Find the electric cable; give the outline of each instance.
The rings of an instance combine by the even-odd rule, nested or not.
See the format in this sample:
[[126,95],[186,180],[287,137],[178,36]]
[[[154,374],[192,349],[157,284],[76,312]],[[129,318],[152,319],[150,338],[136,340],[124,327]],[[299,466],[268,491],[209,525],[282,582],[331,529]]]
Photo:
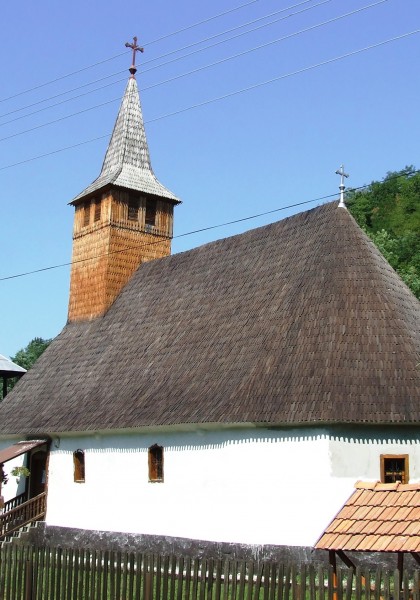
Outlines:
[[[416,34],[420,33],[420,28],[368,46],[321,62],[253,85],[188,107],[156,117],[144,122],[148,124],[170,117],[223,100],[264,86],[287,78],[293,76],[321,67],[370,50],[374,49],[392,42],[400,40]],[[59,149],[34,157],[8,165],[0,167],[0,171],[49,156],[67,150],[108,137],[110,134],[101,136]],[[113,100],[103,104],[114,101]]]
[[[185,46],[146,61],[142,63],[142,66],[161,59],[190,48],[223,36],[234,31],[240,29],[285,12],[306,3],[306,1],[298,3],[263,16],[248,22],[208,37],[208,38],[194,42]],[[299,15],[325,4],[334,1],[332,0],[323,0],[311,6],[287,15],[281,18],[274,20],[243,33],[239,35],[245,35],[267,26],[286,20],[293,16]],[[220,42],[223,43],[235,39],[240,36],[234,36]],[[189,54],[185,56],[191,56]],[[209,46],[210,48],[214,46]]]
[[[301,34],[348,17],[379,5],[389,1],[390,0],[377,0],[376,2],[359,8],[352,11],[327,20],[298,31],[276,39],[256,47],[249,49],[223,60],[229,60],[260,49],[296,36]],[[149,69],[142,69],[141,73],[143,74],[155,69],[172,63],[184,58],[188,58],[191,56],[242,36],[266,26],[267,25],[262,25],[253,29],[236,35],[226,39],[196,50],[190,53],[184,54],[183,56],[172,59],[155,66]],[[290,17],[283,17],[272,22],[277,22]],[[323,0],[324,2],[328,2],[330,0]]]
[[[337,197],[337,192],[330,194],[270,210],[229,221],[205,227],[175,235],[172,239],[176,239],[188,236],[247,221],[311,203],[326,200],[333,197]],[[135,248],[143,248],[162,243],[161,240],[152,242],[145,242],[140,245],[132,246],[110,252],[108,252],[90,257],[38,269],[0,278],[0,281],[4,281],[14,279],[55,269],[70,266],[73,264],[95,260],[102,257],[129,251]],[[402,174],[399,173],[394,176],[382,179],[380,183],[391,180],[414,175],[420,173],[420,169],[413,169]],[[350,193],[368,188],[376,181],[356,187],[349,188],[346,193]]]
[[[297,31],[272,41],[263,44],[253,48],[223,59],[202,67],[200,67],[187,73],[170,79],[149,87],[156,87],[165,83],[171,82],[182,77],[186,76],[223,63],[269,46],[303,34],[318,28],[348,17],[370,8],[372,8],[389,1],[387,0],[376,0],[378,1],[355,10],[311,26],[302,30]],[[121,99],[118,97],[73,113],[16,133],[0,138],[0,142],[2,142],[39,129],[65,120],[104,106]],[[162,66],[179,59],[177,58],[157,66]],[[177,112],[170,114],[179,114]],[[209,47],[203,48],[208,50]],[[224,95],[222,98],[228,97]],[[216,45],[222,43],[218,42]],[[258,86],[263,84],[256,84]],[[275,81],[276,79],[270,80]]]
[[[125,51],[108,58],[66,74],[52,80],[38,85],[5,98],[0,99],[0,103],[10,100],[22,95],[36,90],[59,81],[97,66],[106,62],[108,62],[125,54],[129,51]],[[248,2],[243,4],[193,24],[185,27],[161,37],[148,42],[147,45],[153,44],[198,26],[245,7],[260,1],[261,0],[251,0]],[[305,0],[307,3],[313,0]]]
[[[229,30],[224,31],[186,46],[143,62],[141,73],[148,72],[161,66],[160,64],[143,71],[143,66],[151,63],[189,48],[206,42],[236,30],[300,6],[312,0],[305,0],[304,2],[300,2],[275,12],[238,26]],[[126,72],[126,69],[93,81],[38,101],[20,108],[1,114],[0,118],[8,116],[56,98],[89,86],[109,78]],[[115,84],[123,80],[121,79],[116,82],[89,91],[74,97],[22,116],[5,122],[0,124],[0,126],[10,123],[21,118],[27,117],[42,111],[95,92]],[[280,19],[276,19],[244,33],[240,35],[253,32],[258,29],[269,26],[278,22],[308,11],[334,0],[322,0],[321,2],[297,12],[289,14]],[[240,36],[234,36],[219,43],[222,43],[230,41]],[[182,56],[169,62],[175,62],[184,58],[184,56]],[[197,53],[208,48],[204,48],[196,51]],[[185,56],[188,57],[195,53],[190,53]],[[163,63],[163,66],[169,63]]]
[[[142,244],[104,253],[93,257],[85,258],[38,269],[0,278],[0,281],[10,280],[55,269],[69,266],[92,260],[96,260],[102,257],[129,251],[135,248],[142,248],[151,246],[162,243],[162,239],[157,241],[142,243]],[[176,235],[171,239],[176,239],[219,228],[253,219],[270,214],[293,208],[314,202],[327,199],[338,195],[334,193],[314,199],[297,203],[268,211],[227,222],[206,227]]]

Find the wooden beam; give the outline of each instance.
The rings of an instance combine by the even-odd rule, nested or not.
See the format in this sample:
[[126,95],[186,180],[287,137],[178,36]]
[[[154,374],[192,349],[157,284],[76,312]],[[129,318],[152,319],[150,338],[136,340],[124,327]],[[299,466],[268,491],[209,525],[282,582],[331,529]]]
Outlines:
[[356,569],[356,566],[349,557],[346,556],[343,550],[339,550],[336,552],[339,557],[344,563],[347,567]]
[[397,568],[399,573],[399,578],[400,590],[402,590],[403,586],[403,578],[404,558],[404,554],[403,552],[399,552],[397,553],[398,559],[398,564]]

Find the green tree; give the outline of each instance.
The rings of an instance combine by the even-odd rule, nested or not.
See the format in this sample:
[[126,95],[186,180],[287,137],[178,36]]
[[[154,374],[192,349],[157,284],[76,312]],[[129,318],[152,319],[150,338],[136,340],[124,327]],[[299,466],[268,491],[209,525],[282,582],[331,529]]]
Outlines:
[[[45,339],[38,337],[36,337],[28,343],[26,347],[18,351],[14,357],[10,357],[12,361],[27,370],[29,370],[51,342],[51,339]],[[9,379],[7,385],[7,391],[9,392],[14,386],[17,380],[18,379]],[[2,390],[0,390],[0,394],[2,394]]]
[[18,351],[14,357],[11,357],[11,360],[28,371],[31,368],[35,362],[41,355],[52,341],[51,339],[44,339],[40,337],[35,337],[26,347]]
[[416,172],[414,166],[409,166],[401,171],[388,173],[382,182],[372,182],[366,189],[357,191],[350,191],[347,204],[350,211],[358,223],[371,238],[380,251],[416,296],[420,300],[420,173]]

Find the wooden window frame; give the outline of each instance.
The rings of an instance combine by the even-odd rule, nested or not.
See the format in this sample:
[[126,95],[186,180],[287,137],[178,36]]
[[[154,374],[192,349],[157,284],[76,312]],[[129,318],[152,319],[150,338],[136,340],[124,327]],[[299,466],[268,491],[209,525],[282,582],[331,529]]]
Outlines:
[[101,217],[101,199],[97,198],[93,200],[94,206],[94,222],[96,222],[100,221]]
[[145,225],[148,226],[152,226],[152,227],[156,226],[157,208],[157,202],[156,200],[147,198],[146,200],[145,207]]
[[85,201],[83,205],[83,226],[85,227],[89,225],[90,223],[91,201]]
[[140,200],[139,196],[137,196],[130,194],[128,200],[127,217],[129,221],[138,221],[139,217]]
[[162,483],[164,480],[164,448],[155,443],[153,446],[149,447],[148,452],[148,460],[149,482],[156,483]]
[[74,483],[85,483],[85,453],[83,449],[78,449],[73,452],[74,479]]
[[409,454],[381,454],[380,457],[381,482],[384,483],[387,475],[387,470],[386,472],[385,464],[386,460],[404,460],[403,479],[402,483],[406,485],[409,481]]

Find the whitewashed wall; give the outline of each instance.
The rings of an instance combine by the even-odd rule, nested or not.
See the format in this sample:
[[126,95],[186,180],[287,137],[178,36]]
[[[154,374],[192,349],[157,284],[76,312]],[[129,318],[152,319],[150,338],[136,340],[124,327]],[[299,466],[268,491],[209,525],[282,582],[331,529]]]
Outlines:
[[[286,433],[273,430],[254,429],[241,431],[165,433],[112,436],[80,437],[61,439],[59,448],[52,446],[49,469],[47,524],[88,529],[131,532],[253,544],[271,544],[311,546],[351,493],[356,480],[380,479],[380,453],[410,453],[411,481],[419,479],[420,444],[414,435],[396,439],[373,433],[360,436],[349,430],[343,435],[330,435],[324,430],[290,430]],[[164,447],[164,483],[149,483],[147,448],[156,443]],[[86,451],[86,483],[74,483],[72,454],[78,447]]]

